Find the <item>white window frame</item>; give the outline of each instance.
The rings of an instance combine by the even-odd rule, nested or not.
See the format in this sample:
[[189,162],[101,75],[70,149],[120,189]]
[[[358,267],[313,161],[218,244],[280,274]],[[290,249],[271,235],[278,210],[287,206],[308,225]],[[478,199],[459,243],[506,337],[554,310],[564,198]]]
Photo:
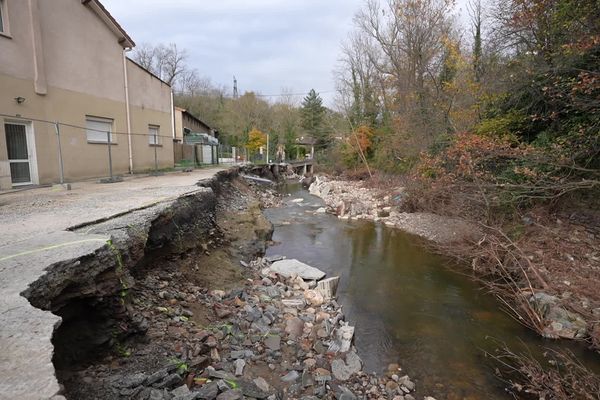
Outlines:
[[[158,125],[157,125],[152,124],[148,125],[148,137],[149,145],[152,146],[162,146],[162,142],[160,134],[160,126]],[[156,133],[152,133],[154,129]]]
[[95,144],[108,144],[107,136],[105,132],[88,127],[88,122],[104,123],[110,125],[107,131],[110,132],[110,144],[116,144],[115,137],[113,133],[113,128],[114,120],[109,118],[86,115],[86,138],[88,143]]
[[0,0],[0,36],[3,36],[10,37],[10,33],[8,15],[8,11],[7,0]]

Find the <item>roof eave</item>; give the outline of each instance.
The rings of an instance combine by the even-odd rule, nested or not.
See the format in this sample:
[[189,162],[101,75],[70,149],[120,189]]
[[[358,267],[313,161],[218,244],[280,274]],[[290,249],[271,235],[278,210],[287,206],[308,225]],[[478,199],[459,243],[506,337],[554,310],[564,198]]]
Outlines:
[[118,38],[118,43],[124,48],[131,48],[135,47],[135,43],[132,39],[127,33],[119,24],[115,19],[102,4],[99,0],[81,0],[82,4],[86,5],[92,9]]

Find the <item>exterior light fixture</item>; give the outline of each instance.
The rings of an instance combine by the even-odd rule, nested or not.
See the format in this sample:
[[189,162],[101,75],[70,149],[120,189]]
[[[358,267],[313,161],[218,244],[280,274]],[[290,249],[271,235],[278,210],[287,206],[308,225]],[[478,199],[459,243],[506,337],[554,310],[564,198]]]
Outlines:
[[27,100],[23,97],[20,96],[16,97],[13,99],[19,104],[21,104],[25,102]]

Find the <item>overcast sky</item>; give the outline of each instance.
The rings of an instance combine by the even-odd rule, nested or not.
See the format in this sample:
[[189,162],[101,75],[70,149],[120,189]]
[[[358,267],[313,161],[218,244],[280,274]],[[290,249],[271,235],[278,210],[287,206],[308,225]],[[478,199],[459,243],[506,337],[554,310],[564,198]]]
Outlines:
[[279,94],[284,87],[299,93],[306,93],[312,88],[320,92],[326,103],[330,106],[334,93],[333,72],[340,54],[340,45],[353,27],[353,16],[363,3],[363,0],[105,0],[101,1],[133,39],[137,43],[174,43],[188,52],[188,64],[219,85],[225,85],[232,91],[232,75],[237,76],[239,92],[256,91],[265,94]]
[[236,76],[240,93],[253,90],[265,94],[279,94],[284,87],[303,93],[313,88],[322,93],[323,98],[329,101],[334,93],[325,93],[334,89],[332,72],[339,56],[340,43],[352,29],[352,19],[363,0],[146,0],[102,0],[103,4],[137,43],[175,43],[189,52],[188,64],[217,84],[232,88],[232,75]]

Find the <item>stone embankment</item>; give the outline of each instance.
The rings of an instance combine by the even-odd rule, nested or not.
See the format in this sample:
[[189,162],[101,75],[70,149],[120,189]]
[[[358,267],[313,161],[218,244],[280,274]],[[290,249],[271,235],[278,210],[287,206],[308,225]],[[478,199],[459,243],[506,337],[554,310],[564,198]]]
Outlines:
[[343,219],[370,220],[388,225],[437,243],[449,243],[473,235],[478,231],[467,225],[463,221],[452,219],[429,213],[413,213],[399,212],[398,209],[402,202],[403,194],[403,188],[391,188],[387,190],[366,188],[359,182],[333,180],[319,175],[309,187],[309,192],[323,199],[327,206],[327,211],[334,214]]

